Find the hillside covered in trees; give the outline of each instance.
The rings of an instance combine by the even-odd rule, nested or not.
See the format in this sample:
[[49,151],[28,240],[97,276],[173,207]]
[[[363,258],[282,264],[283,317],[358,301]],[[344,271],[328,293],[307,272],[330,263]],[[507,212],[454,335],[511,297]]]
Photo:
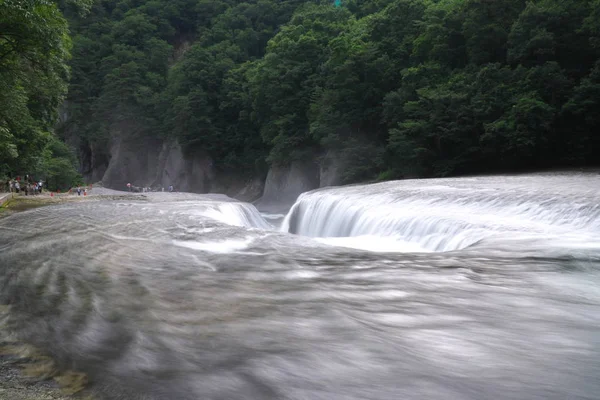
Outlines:
[[[28,175],[38,179],[44,179],[49,188],[69,187],[80,179],[75,168],[76,164],[74,152],[53,134],[58,118],[58,110],[66,94],[69,75],[68,62],[71,46],[67,22],[56,3],[48,0],[0,0],[0,190],[4,189],[5,179]],[[81,16],[85,14],[92,0],[71,0],[71,7]]]
[[[365,0],[327,1],[275,0],[97,0],[86,14],[76,2],[61,2],[60,6],[69,23],[72,44],[71,75],[66,107],[68,114],[59,131],[63,138],[81,149],[94,149],[96,159],[108,158],[112,124],[129,120],[130,132],[145,141],[176,140],[189,155],[200,151],[208,153],[216,170],[261,175],[271,165],[322,157],[332,151],[345,161],[341,183],[371,180],[597,164],[600,146],[600,0]],[[18,100],[22,94],[4,91],[0,94]],[[5,120],[0,119],[0,135],[6,135]]]

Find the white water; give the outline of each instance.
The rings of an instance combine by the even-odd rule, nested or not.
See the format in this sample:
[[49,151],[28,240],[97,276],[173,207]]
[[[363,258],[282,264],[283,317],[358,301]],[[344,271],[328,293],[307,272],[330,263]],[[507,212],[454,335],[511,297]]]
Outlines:
[[232,226],[270,230],[274,228],[261,216],[255,206],[251,204],[234,201],[221,202],[217,201],[180,201],[171,205],[171,210],[175,213],[187,217],[193,216],[204,217]]
[[487,238],[512,238],[516,235],[525,238],[561,239],[592,244],[600,242],[600,175],[555,175],[544,174],[516,177],[496,177],[426,180],[412,180],[320,190],[302,194],[285,218],[281,230],[312,237],[329,244],[378,251],[414,252],[419,251],[449,251],[465,248]]
[[262,229],[269,229],[273,227],[266,222],[256,208],[252,204],[233,202],[228,203],[216,203],[212,206],[200,212],[204,216],[211,218],[229,225],[243,227],[252,227]]
[[[365,400],[532,400],[597,399],[600,388],[600,244],[598,217],[600,176],[573,174],[393,182],[383,184],[329,189],[303,195],[285,221],[291,230],[314,238],[274,231],[252,206],[221,196],[155,193],[112,200],[91,199],[16,213],[0,219],[0,304],[10,304],[7,324],[17,337],[90,377],[92,396],[103,399],[252,400]],[[482,238],[482,242],[452,253],[400,253],[459,248]]]

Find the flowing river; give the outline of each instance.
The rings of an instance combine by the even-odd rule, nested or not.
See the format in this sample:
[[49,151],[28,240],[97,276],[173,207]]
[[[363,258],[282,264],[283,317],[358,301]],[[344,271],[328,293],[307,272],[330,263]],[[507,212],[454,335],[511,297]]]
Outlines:
[[272,399],[308,400],[421,399],[443,400],[464,399],[598,399],[600,395],[600,174],[556,173],[509,176],[405,181],[322,189],[301,195],[280,224],[275,215],[261,214],[254,206],[217,195],[154,193],[114,200],[94,199],[22,212],[0,219],[0,303],[11,305],[9,328],[21,339],[48,351],[62,366],[88,373],[94,393],[101,399],[195,400]]

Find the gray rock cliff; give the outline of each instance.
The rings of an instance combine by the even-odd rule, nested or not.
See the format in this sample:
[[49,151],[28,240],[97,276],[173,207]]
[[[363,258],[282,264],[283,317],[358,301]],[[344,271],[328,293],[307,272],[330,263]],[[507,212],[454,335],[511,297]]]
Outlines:
[[203,151],[186,152],[177,141],[150,138],[136,130],[137,126],[133,122],[121,121],[111,125],[110,139],[106,143],[84,144],[74,134],[70,144],[79,151],[80,171],[88,183],[102,182],[103,187],[125,191],[128,183],[141,187],[151,187],[159,190],[173,184],[175,191],[201,193],[221,193],[245,201],[254,201],[258,208],[280,212],[287,209],[301,193],[321,187],[339,185],[344,164],[339,156],[334,151],[303,161],[294,161],[286,165],[272,165],[266,176],[249,176],[245,171],[221,173],[215,169],[210,155]]
[[343,167],[343,163],[339,156],[333,152],[329,152],[323,156],[307,161],[296,161],[292,162],[288,165],[273,165],[269,170],[265,183],[263,195],[255,204],[259,209],[274,212],[282,212],[288,209],[295,201],[301,193],[322,187],[339,185],[341,180],[341,170]]

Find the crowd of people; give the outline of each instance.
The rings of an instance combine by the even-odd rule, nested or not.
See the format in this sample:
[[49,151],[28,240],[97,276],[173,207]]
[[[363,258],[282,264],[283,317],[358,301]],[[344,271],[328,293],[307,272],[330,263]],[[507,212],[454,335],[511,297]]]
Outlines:
[[26,195],[36,195],[41,193],[44,189],[44,182],[41,180],[37,180],[27,174],[23,179],[19,175],[14,179],[8,179],[4,184],[4,191],[14,193],[23,193]]
[[[163,187],[140,187],[130,184],[132,183],[127,183],[127,188],[129,192],[141,193],[150,192],[165,192],[165,188]],[[168,192],[174,192],[175,190],[173,185],[169,185],[167,189]]]
[[[5,181],[0,181],[0,192],[4,192],[19,193],[27,195],[36,195],[41,194],[44,190],[48,190],[43,180],[37,180],[26,174],[25,177],[18,176],[13,179],[8,179]],[[175,192],[175,189],[173,185],[169,185],[167,188],[163,187],[139,187],[128,183],[127,186],[128,191],[133,192]],[[81,186],[69,188],[68,193],[80,195],[87,195],[88,190],[92,189],[90,184],[90,188],[82,188]],[[61,193],[58,189],[57,193]]]
[[[75,190],[78,196],[85,195],[83,196],[87,196],[87,193],[88,189],[86,188],[81,188],[79,185]],[[69,193],[72,193],[73,189],[71,189],[73,188],[69,189]]]

